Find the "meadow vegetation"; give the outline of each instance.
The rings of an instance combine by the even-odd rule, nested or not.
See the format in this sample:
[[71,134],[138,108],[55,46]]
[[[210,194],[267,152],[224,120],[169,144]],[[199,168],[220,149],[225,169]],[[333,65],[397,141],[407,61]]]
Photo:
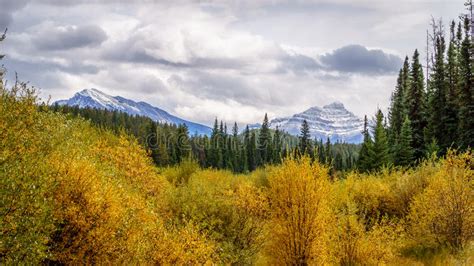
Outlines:
[[450,151],[442,158],[433,157],[412,168],[383,168],[378,172],[364,173],[351,172],[341,178],[330,174],[329,167],[305,156],[284,158],[282,164],[263,167],[246,174],[236,174],[226,170],[203,169],[191,159],[183,160],[179,165],[157,168],[146,150],[132,136],[97,128],[86,120],[51,111],[45,106],[39,105],[35,93],[24,84],[18,83],[11,89],[0,88],[0,264],[28,263],[92,264],[167,264],[356,265],[425,265],[474,265],[474,160],[471,152]]

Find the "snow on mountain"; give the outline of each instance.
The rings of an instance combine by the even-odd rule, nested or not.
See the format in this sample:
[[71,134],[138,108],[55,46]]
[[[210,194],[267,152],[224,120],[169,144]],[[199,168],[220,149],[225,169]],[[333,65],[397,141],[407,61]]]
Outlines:
[[97,89],[86,89],[77,93],[71,98],[67,100],[60,100],[55,102],[55,104],[62,105],[85,107],[120,111],[133,115],[145,116],[160,123],[177,124],[175,125],[183,124],[187,125],[190,134],[194,134],[209,135],[213,131],[209,127],[182,119],[172,115],[165,111],[149,104],[145,102],[138,102],[118,96],[110,96]]
[[361,143],[363,140],[362,132],[363,128],[363,120],[354,115],[353,113],[345,109],[344,105],[339,102],[335,102],[321,107],[312,107],[305,111],[286,118],[277,118],[270,121],[270,128],[274,129],[277,127],[281,130],[293,135],[299,135],[302,123],[305,118],[309,125],[311,135],[313,138],[326,140],[329,137],[332,143],[337,141],[351,143]]

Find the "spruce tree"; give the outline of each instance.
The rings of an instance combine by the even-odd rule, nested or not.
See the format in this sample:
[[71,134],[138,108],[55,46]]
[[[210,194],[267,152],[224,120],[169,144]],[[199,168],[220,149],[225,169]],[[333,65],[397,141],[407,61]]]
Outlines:
[[389,151],[388,141],[386,133],[386,130],[384,126],[384,117],[382,111],[379,109],[376,114],[376,122],[375,126],[373,130],[374,140],[372,158],[373,163],[372,168],[375,170],[380,170],[383,166],[388,166],[390,162]]
[[247,151],[245,147],[244,147],[240,150],[241,166],[241,172],[246,173],[249,171],[249,167],[248,163]]
[[400,133],[403,122],[403,118],[405,114],[404,105],[404,98],[403,75],[403,71],[404,70],[400,69],[396,87],[394,92],[393,92],[391,100],[391,104],[389,112],[389,118],[390,130],[393,135],[394,140]]
[[251,139],[251,134],[249,128],[248,124],[244,132],[244,139],[243,156],[242,156],[245,163],[243,169],[244,167],[244,171],[250,171],[253,169],[250,169],[250,157],[251,153],[250,148],[251,150],[251,143],[250,145]]
[[309,126],[306,120],[303,120],[300,131],[300,137],[299,135],[300,141],[300,150],[301,154],[312,154],[311,136],[310,135]]
[[155,122],[151,121],[150,122],[147,128],[146,144],[147,148],[150,152],[150,155],[153,161],[156,165],[160,165],[159,146],[157,134],[157,126]]
[[216,160],[216,166],[219,170],[220,169],[224,168],[224,163],[225,165],[224,159],[225,139],[224,125],[222,119],[220,122],[219,131],[217,137],[218,137],[217,141]]
[[252,171],[256,169],[258,165],[257,162],[257,146],[256,135],[255,131],[252,131],[250,135],[250,139],[248,151],[248,166],[250,171]]
[[403,69],[401,69],[397,80],[397,85],[393,94],[392,93],[391,102],[388,118],[389,118],[389,125],[388,135],[389,133],[388,139],[390,147],[392,147],[391,152],[393,156],[394,151],[394,147],[396,147],[401,130],[402,125],[403,123],[403,119],[406,113],[404,103],[404,88],[403,82],[404,78],[403,73]]
[[177,163],[181,162],[182,161],[187,158],[189,158],[191,154],[190,155],[191,148],[189,140],[189,132],[187,126],[184,124],[182,124],[178,126],[177,133],[176,152],[175,150]]
[[401,84],[403,89],[401,90],[405,93],[408,89],[410,85],[411,78],[410,71],[410,66],[409,57],[407,56],[406,55],[402,69],[402,84]]
[[331,142],[329,136],[326,141],[325,148],[325,152],[324,150],[325,156],[325,163],[328,165],[332,165],[333,161],[332,151],[331,146]]
[[258,144],[258,161],[259,165],[263,165],[269,162],[270,160],[270,155],[272,154],[272,150],[271,135],[269,127],[269,123],[267,114],[266,113],[259,133]]
[[452,145],[453,143],[457,143],[458,139],[457,133],[458,129],[458,108],[457,104],[458,98],[459,72],[459,64],[458,60],[459,48],[457,42],[455,30],[456,28],[456,24],[453,20],[450,27],[450,41],[448,50],[447,55],[447,81],[446,104],[446,112],[445,129],[443,133],[446,135],[446,140],[445,146],[448,147]]
[[467,16],[464,19],[464,37],[461,44],[460,57],[460,86],[458,102],[459,106],[459,111],[458,115],[459,121],[458,135],[459,139],[459,145],[463,148],[474,147],[474,91],[473,61],[472,47],[471,38],[469,30],[470,30],[470,22]]
[[408,166],[414,162],[414,150],[412,146],[412,133],[411,124],[409,119],[406,114],[401,130],[399,140],[396,146],[395,165],[402,166]]
[[281,163],[282,144],[282,139],[281,133],[277,125],[273,138],[273,149],[272,162],[275,163]]
[[419,54],[417,50],[415,50],[412,61],[410,72],[410,81],[405,98],[405,103],[407,114],[412,125],[413,137],[413,145],[415,152],[415,158],[418,159],[423,156],[424,144],[424,129],[427,125],[426,116],[424,81],[423,70],[419,60]]
[[214,124],[211,135],[210,143],[210,147],[207,155],[208,161],[208,165],[212,167],[217,167],[218,165],[217,160],[218,162],[218,151],[219,131],[219,126],[217,118],[215,118]]
[[322,138],[320,138],[320,140],[318,142],[318,154],[319,160],[321,163],[325,163],[326,159],[325,149],[324,148],[324,144]]
[[357,166],[359,170],[363,172],[367,172],[371,170],[373,166],[373,159],[372,155],[373,151],[373,144],[368,128],[368,122],[366,114],[364,117],[364,128],[362,134],[363,132],[364,139],[359,152],[359,157],[357,162]]
[[236,122],[234,122],[234,125],[232,129],[232,146],[231,144],[232,156],[233,168],[235,172],[241,172],[243,171],[242,167],[243,163],[241,160],[241,150],[240,152],[241,146],[240,141],[238,135],[238,126]]
[[432,93],[429,103],[429,124],[431,129],[430,136],[434,137],[443,148],[447,148],[449,145],[449,137],[446,133],[447,111],[447,82],[445,70],[445,41],[441,31],[435,39],[435,61],[430,84]]

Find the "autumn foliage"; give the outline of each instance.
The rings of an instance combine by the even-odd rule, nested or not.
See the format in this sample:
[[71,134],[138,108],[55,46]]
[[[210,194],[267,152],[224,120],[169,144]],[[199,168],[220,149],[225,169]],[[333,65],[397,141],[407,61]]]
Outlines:
[[11,90],[0,89],[0,264],[173,264],[354,265],[473,264],[474,203],[473,158],[471,152],[457,153],[451,150],[445,157],[428,159],[415,168],[385,169],[373,174],[350,173],[339,179],[330,176],[328,168],[305,157],[284,159],[281,165],[262,168],[245,175],[237,175],[227,171],[201,168],[190,158],[173,167],[156,168],[147,153],[135,139],[127,135],[96,128],[85,120],[51,112],[39,105],[34,93],[24,84],[17,84]]

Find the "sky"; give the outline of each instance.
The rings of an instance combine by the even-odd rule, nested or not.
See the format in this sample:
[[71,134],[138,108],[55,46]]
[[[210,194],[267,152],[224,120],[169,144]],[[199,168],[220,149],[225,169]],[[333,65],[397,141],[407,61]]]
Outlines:
[[431,18],[442,17],[446,23],[456,18],[464,11],[463,0],[306,0],[285,1],[281,0],[204,1],[164,0],[0,0],[0,29],[8,28],[7,39],[0,45],[0,52],[7,55],[2,62],[8,71],[7,77],[11,83],[16,72],[20,80],[27,81],[38,89],[42,99],[53,101],[72,97],[74,93],[87,88],[95,88],[107,93],[149,103],[187,120],[211,125],[215,118],[243,124],[260,122],[266,112],[270,118],[289,116],[315,106],[322,106],[335,101],[343,102],[346,108],[361,117],[366,114],[372,116],[378,108],[386,110],[404,57],[412,55],[416,47],[424,55],[427,31]]

